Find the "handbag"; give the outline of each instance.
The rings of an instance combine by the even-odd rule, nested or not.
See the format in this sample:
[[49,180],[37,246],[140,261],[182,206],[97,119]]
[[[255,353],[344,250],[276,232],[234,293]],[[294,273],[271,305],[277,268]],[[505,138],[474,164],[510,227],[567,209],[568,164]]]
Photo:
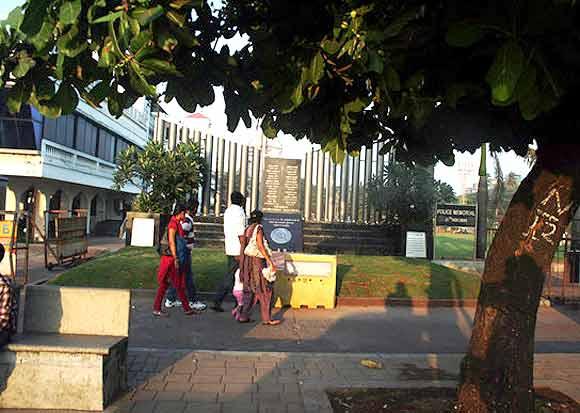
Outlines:
[[269,282],[275,282],[276,280],[276,271],[271,271],[270,267],[267,267],[262,269],[262,274],[265,279]]
[[[260,225],[256,225],[251,236],[250,240],[244,250],[244,255],[251,257],[265,258],[259,249],[257,243],[257,230]],[[263,242],[264,246],[267,251],[270,252],[270,248],[269,247],[268,242],[264,237]]]

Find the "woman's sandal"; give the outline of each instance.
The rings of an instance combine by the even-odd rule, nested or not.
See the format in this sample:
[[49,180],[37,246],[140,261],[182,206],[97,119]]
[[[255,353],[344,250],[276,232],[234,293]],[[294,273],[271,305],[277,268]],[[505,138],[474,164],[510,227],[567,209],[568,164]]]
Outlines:
[[162,317],[169,317],[169,314],[167,312],[161,311],[154,311],[152,312],[153,316],[161,318]]
[[282,320],[270,320],[266,322],[262,322],[263,325],[272,326],[276,326],[281,324],[282,322]]
[[196,315],[200,314],[200,312],[193,309],[191,309],[187,311],[184,311],[184,314],[187,316]]

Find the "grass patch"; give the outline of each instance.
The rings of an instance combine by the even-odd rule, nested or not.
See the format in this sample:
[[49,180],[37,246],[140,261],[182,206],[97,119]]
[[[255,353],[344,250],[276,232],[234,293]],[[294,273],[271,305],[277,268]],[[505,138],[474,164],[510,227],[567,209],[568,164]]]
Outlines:
[[435,239],[435,253],[437,259],[453,259],[470,260],[474,258],[475,238],[475,234],[462,234],[442,233],[440,234],[436,234]]
[[[414,297],[439,299],[452,298],[476,298],[479,290],[479,277],[434,264],[425,260],[409,259],[401,257],[387,257],[342,255],[338,257],[339,262],[337,274],[338,294],[342,296],[406,298]],[[153,248],[144,248],[128,247],[114,253],[102,256],[69,270],[50,282],[55,285],[112,288],[148,288],[152,289],[157,287],[156,274],[160,257]],[[192,264],[198,291],[214,291],[225,273],[226,259],[222,251],[209,249],[195,249],[192,256]]]

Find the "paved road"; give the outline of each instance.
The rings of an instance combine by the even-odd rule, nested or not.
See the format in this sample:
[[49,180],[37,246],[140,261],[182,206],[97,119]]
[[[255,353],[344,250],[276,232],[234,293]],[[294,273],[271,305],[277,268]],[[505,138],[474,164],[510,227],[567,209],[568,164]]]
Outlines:
[[[229,313],[217,314],[210,310],[201,315],[190,318],[183,315],[180,309],[171,309],[171,317],[164,319],[155,319],[151,314],[152,297],[134,297],[131,318],[130,346],[136,348],[163,348],[209,350],[364,353],[368,352],[389,353],[461,353],[465,351],[470,335],[474,309],[450,308],[416,309],[403,307],[381,308],[338,308],[334,310],[282,310],[284,323],[277,327],[262,326],[259,322],[251,324],[239,324],[233,321]],[[540,353],[580,353],[580,311],[552,308],[540,308],[536,336],[536,351]]]

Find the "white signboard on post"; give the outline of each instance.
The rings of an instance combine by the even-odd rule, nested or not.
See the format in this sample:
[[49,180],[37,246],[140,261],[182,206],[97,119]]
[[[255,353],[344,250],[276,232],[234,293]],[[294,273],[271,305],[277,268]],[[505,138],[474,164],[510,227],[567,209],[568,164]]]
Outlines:
[[132,226],[131,242],[131,246],[148,247],[154,246],[155,222],[154,218],[134,218]]
[[427,258],[426,237],[426,232],[421,232],[407,231],[406,236],[406,257],[413,258]]

